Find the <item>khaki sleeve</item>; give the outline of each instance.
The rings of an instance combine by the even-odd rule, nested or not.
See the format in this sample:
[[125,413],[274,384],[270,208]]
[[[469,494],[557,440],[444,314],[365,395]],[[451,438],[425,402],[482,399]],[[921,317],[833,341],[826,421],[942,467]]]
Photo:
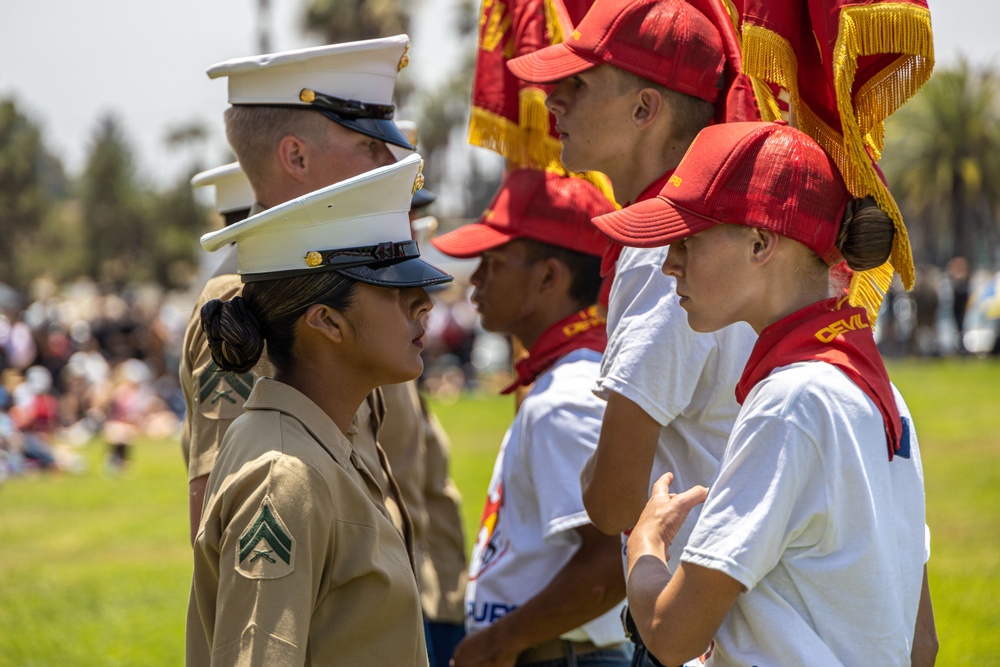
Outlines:
[[215,633],[212,649],[212,665],[304,665],[314,609],[332,556],[335,509],[329,484],[319,472],[295,457],[275,455],[264,469],[246,470],[230,489],[236,509],[227,524],[219,527],[219,578]]

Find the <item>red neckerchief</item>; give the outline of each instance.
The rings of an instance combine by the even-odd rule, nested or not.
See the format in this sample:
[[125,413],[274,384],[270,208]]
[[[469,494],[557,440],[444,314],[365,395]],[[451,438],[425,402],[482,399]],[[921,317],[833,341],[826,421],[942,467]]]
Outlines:
[[[616,265],[624,246],[609,239],[602,259],[601,270],[602,284],[598,300],[599,305],[608,306],[611,288],[615,274]],[[640,194],[635,201],[624,205],[626,207],[634,203],[651,199],[657,196],[674,172],[674,169],[670,169],[659,178],[647,186]]]
[[508,394],[520,387],[532,384],[538,376],[552,366],[558,359],[572,351],[583,348],[603,353],[607,344],[606,319],[600,315],[596,305],[580,311],[556,323],[542,333],[532,346],[527,357],[517,362],[515,366],[517,377],[512,384],[502,390],[500,394]]
[[818,360],[836,366],[875,403],[883,417],[887,439],[889,461],[899,451],[904,429],[884,363],[877,349],[866,312],[863,308],[851,307],[844,298],[824,300],[806,307],[765,328],[758,338],[736,389],[736,399],[742,405],[752,388],[776,368],[803,361]]

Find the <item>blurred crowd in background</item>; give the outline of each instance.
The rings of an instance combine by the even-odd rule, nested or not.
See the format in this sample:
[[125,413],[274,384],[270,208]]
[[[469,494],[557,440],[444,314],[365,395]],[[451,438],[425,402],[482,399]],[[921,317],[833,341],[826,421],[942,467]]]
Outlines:
[[973,354],[979,356],[1000,355],[1000,272],[971,271],[966,258],[959,256],[952,259],[943,267],[917,265],[914,288],[908,292],[904,291],[897,275],[883,304],[875,334],[882,355],[888,358],[914,356],[932,357]]
[[[168,292],[151,285],[106,294],[93,282],[81,281],[61,286],[38,280],[27,295],[0,284],[0,480],[31,472],[82,471],[86,464],[78,449],[98,437],[106,448],[103,463],[106,474],[116,474],[129,464],[131,446],[140,439],[178,438],[185,405],[177,379],[180,349],[195,295],[188,292]],[[972,272],[960,257],[942,268],[922,267],[911,293],[894,286],[885,301],[875,334],[885,357],[973,355],[1000,355],[1000,273]],[[432,295],[435,301],[425,340],[425,368],[421,388],[441,400],[454,400],[461,392],[478,389],[491,391],[505,385],[510,375],[510,347],[506,337],[482,331],[466,285],[458,283]]]
[[[106,442],[105,472],[115,475],[129,463],[131,446],[140,438],[157,439],[178,437],[185,405],[177,377],[181,345],[195,295],[147,286],[106,294],[93,283],[82,281],[63,286],[37,281],[28,296],[0,284],[0,480],[30,472],[83,471],[85,462],[78,449],[96,437]],[[505,338],[478,330],[478,317],[461,284],[435,294],[435,304],[426,335],[424,389],[446,401],[481,383],[498,386],[507,381],[510,348]]]

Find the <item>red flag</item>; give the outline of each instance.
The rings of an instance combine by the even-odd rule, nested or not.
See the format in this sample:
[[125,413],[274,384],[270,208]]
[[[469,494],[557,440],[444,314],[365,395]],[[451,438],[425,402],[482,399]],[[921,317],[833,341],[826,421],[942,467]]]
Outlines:
[[[506,62],[511,59],[563,41],[590,7],[592,0],[483,0],[480,13],[477,58],[473,84],[472,107],[468,139],[470,144],[490,149],[504,156],[510,168],[531,168],[567,173],[560,161],[561,147],[554,129],[554,122],[544,103],[549,87],[520,81],[507,69]],[[577,174],[599,187],[609,200],[613,201],[612,191],[607,178],[596,172]]]
[[[855,275],[851,287],[852,303],[864,303],[873,320],[895,269],[908,290],[913,284],[913,260],[901,215],[876,166],[884,144],[884,121],[929,80],[934,60],[930,16],[926,0],[739,0],[743,6],[733,6],[742,15],[743,70],[757,81],[778,85],[789,93],[796,125],[815,139],[835,160],[854,196],[871,195],[896,223],[896,237],[889,262],[883,267]],[[768,97],[766,86],[755,85],[765,119],[773,120],[778,116],[774,96]]]

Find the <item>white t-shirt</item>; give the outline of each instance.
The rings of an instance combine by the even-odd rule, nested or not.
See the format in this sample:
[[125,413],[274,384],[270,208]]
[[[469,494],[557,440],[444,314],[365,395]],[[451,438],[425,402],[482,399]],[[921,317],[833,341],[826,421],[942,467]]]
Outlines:
[[[676,294],[675,280],[661,272],[668,247],[649,249],[625,248],[618,261],[608,309],[609,342],[602,361],[601,375],[594,393],[606,399],[612,391],[634,402],[662,426],[648,488],[668,470],[674,473],[673,491],[682,491],[696,485],[710,485],[714,479],[739,409],[734,391],[757,337],[751,326],[742,322],[708,334],[693,332]],[[695,508],[682,526],[671,546],[671,558],[678,558],[697,519],[699,508]]]
[[[745,588],[718,631],[708,665],[807,665],[811,667],[871,665],[908,665],[927,553],[922,466],[915,432],[909,428],[910,458],[888,459],[883,419],[876,405],[836,367],[822,362],[801,362],[777,369],[752,389],[741,410],[718,477],[707,498],[698,523],[683,552],[682,561],[721,571],[740,582]],[[901,416],[910,419],[905,403],[894,390]]]
[[[589,391],[598,374],[600,353],[583,348],[569,353],[539,377],[525,397],[503,441],[488,490],[487,503],[471,559],[466,596],[466,626],[470,633],[480,630],[537,595],[569,561],[581,544],[576,528],[591,523],[583,505],[579,474],[596,447],[605,405]],[[562,637],[604,645],[626,641],[619,616],[620,606]]]

